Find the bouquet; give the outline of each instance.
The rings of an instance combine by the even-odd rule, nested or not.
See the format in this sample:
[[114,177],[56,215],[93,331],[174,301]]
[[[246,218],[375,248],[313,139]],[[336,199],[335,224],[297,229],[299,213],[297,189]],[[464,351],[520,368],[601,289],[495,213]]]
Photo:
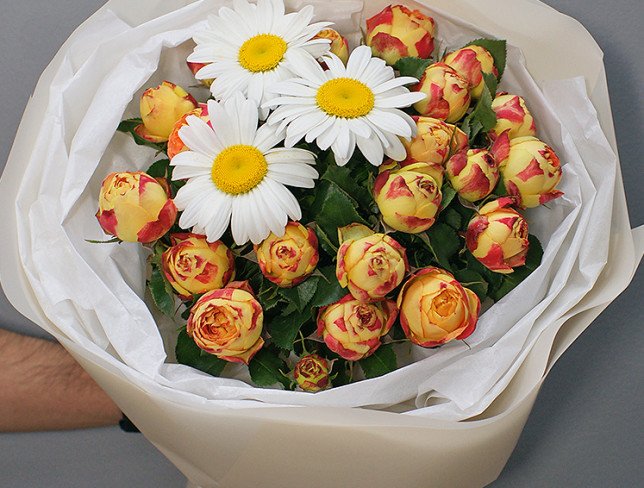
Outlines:
[[209,17],[204,28],[194,32],[194,49],[185,64],[202,86],[185,88],[168,81],[146,90],[140,98],[140,118],[124,120],[118,129],[158,155],[146,172],[121,169],[106,176],[100,190],[98,222],[112,243],[139,242],[149,249],[148,289],[156,307],[177,325],[176,360],[214,376],[241,378],[257,386],[314,392],[384,375],[413,362],[419,349],[439,348],[454,341],[465,341],[476,329],[479,316],[529,276],[540,265],[543,251],[538,239],[529,233],[530,219],[527,210],[560,198],[561,164],[554,150],[539,138],[528,100],[499,88],[507,61],[505,40],[473,38],[462,47],[439,53],[435,45],[436,23],[429,13],[391,4],[365,22],[363,39],[354,47],[328,22],[313,22],[313,6],[286,14],[282,0],[237,1]]

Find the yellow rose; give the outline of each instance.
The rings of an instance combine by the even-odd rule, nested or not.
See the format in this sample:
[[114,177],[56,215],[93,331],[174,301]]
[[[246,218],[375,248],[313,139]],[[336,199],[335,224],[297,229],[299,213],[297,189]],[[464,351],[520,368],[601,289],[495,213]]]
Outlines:
[[222,289],[212,291],[202,296],[192,308],[187,324],[187,332],[199,348],[226,361],[248,364],[254,355],[262,348],[264,341],[261,336],[263,327],[263,311],[259,302],[255,299],[247,282],[235,282]]
[[439,184],[434,177],[427,173],[433,166],[422,163],[417,163],[396,169],[386,169],[379,174],[374,183],[374,198],[382,215],[383,221],[389,226],[396,230],[407,233],[418,233],[429,229],[434,223],[441,204],[442,196]]
[[508,131],[509,138],[513,139],[526,136],[536,136],[536,130],[535,122],[523,98],[517,95],[512,95],[502,92],[497,94],[492,103],[492,108],[497,116],[497,122],[494,128],[489,131],[490,138],[494,140],[503,132]]
[[319,32],[313,39],[327,39],[331,41],[330,48],[330,52],[336,55],[346,66],[349,56],[349,52],[348,41],[335,30],[330,28],[326,28]]
[[340,245],[337,256],[336,276],[341,286],[348,289],[355,299],[365,302],[381,300],[402,282],[405,274],[409,268],[405,250],[398,242],[388,235],[380,233],[375,233],[367,227],[360,224],[352,224],[338,230]]
[[156,88],[150,88],[143,93],[140,102],[140,111],[143,124],[136,127],[135,132],[144,139],[157,143],[162,143],[167,141],[176,123],[182,116],[198,107],[196,100],[181,87],[169,82],[165,81]]
[[444,57],[443,62],[455,69],[457,73],[467,80],[472,98],[477,100],[481,97],[485,83],[482,73],[491,74],[498,78],[498,71],[494,63],[494,59],[490,53],[484,48],[476,45],[471,45],[448,54]]
[[436,63],[429,66],[423,74],[419,83],[413,90],[425,93],[427,97],[414,105],[415,109],[422,115],[444,120],[451,123],[456,122],[464,116],[470,105],[471,99],[468,82],[452,68],[444,63]]
[[466,235],[467,247],[477,260],[492,271],[504,274],[512,273],[514,268],[525,264],[529,246],[527,221],[516,211],[510,207],[514,202],[513,198],[505,197],[488,203],[481,208],[469,223]]
[[435,347],[451,341],[465,339],[475,330],[480,308],[480,301],[476,294],[463,286],[448,272],[438,268],[430,268],[421,269],[403,285],[397,300],[397,304],[400,311],[400,322],[407,338],[414,343],[423,347]]
[[99,199],[99,209],[96,216],[105,233],[116,237],[123,241],[147,243],[155,241],[167,233],[174,224],[177,214],[177,209],[174,203],[168,196],[163,186],[155,179],[143,172],[122,172],[109,174],[102,183]]
[[467,151],[463,151],[452,156],[446,165],[445,170],[451,184],[461,197],[468,201],[473,202],[480,200],[487,196],[493,191],[497,184],[499,179],[499,173],[498,166],[493,156],[488,150],[482,149],[472,149]]
[[188,150],[181,138],[180,138],[179,133],[180,129],[187,125],[186,119],[190,116],[196,116],[201,118],[205,122],[209,124],[210,120],[206,104],[199,104],[199,107],[192,111],[185,114],[176,122],[172,131],[168,139],[168,145],[167,154],[169,159],[171,159],[178,154]]
[[304,226],[297,222],[288,222],[283,237],[279,237],[272,233],[260,244],[255,246],[255,250],[261,271],[266,278],[277,285],[284,288],[295,286],[302,282],[312,274],[316,268],[319,258],[317,236],[313,230]]
[[[401,139],[407,151],[407,159],[400,164],[404,165],[422,162],[435,165],[441,168],[447,161],[450,155],[461,151],[467,149],[469,141],[467,136],[462,130],[455,126],[447,123],[442,120],[430,117],[422,117],[414,116],[417,127],[417,135],[410,140]],[[442,184],[442,180],[438,184]]]
[[205,236],[187,233],[183,234],[172,234],[171,239],[173,245],[162,254],[162,265],[166,277],[174,289],[182,298],[187,299],[194,295],[202,294],[223,287],[234,278],[235,271],[233,254],[223,242],[219,241],[211,243],[207,242]]
[[330,366],[328,361],[324,358],[316,354],[310,354],[301,358],[296,365],[293,372],[295,381],[302,390],[309,392],[317,392],[326,389],[330,384]]
[[381,338],[389,332],[397,316],[397,308],[394,302],[390,300],[373,303],[364,303],[355,299],[352,295],[348,294],[338,302],[320,309],[317,321],[318,326],[317,333],[322,337],[328,348],[343,358],[350,361],[358,361],[370,355],[381,346]]
[[425,59],[430,58],[434,49],[434,37],[435,24],[432,18],[416,10],[411,10],[401,5],[390,5],[373,17],[367,20],[366,44],[371,47],[374,56],[381,58],[389,65],[394,65],[401,57],[419,57]]

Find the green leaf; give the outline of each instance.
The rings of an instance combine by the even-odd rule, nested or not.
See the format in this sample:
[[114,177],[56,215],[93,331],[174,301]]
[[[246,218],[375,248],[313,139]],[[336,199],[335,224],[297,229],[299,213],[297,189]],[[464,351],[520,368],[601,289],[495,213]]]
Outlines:
[[528,277],[541,263],[543,252],[542,246],[536,236],[529,235],[530,246],[526,260],[526,265],[514,269],[514,272],[506,275],[502,275],[502,282],[498,289],[495,292],[492,298],[496,301],[500,300],[504,296],[511,291]]
[[346,360],[339,358],[341,359],[334,359],[330,375],[332,379],[332,385],[335,387],[342,386],[350,383],[350,379],[348,371],[348,364]]
[[392,344],[384,344],[379,347],[372,355],[359,361],[359,363],[365,375],[367,379],[379,377],[396,370],[397,366],[396,356]]
[[117,129],[119,132],[128,133],[131,135],[137,145],[149,147],[154,149],[160,152],[167,153],[167,143],[155,143],[147,140],[138,135],[135,131],[136,127],[142,123],[142,119],[128,119],[120,123]]
[[127,133],[134,131],[134,129],[142,123],[142,118],[133,118],[131,119],[123,120],[117,128],[117,131]]
[[166,178],[172,175],[171,174],[170,159],[163,159],[155,162],[150,166],[146,172],[148,175],[154,178]]
[[318,278],[319,280],[317,289],[315,294],[309,303],[309,307],[322,307],[336,302],[345,296],[347,293],[346,289],[342,288],[336,278],[336,270],[335,266],[325,266],[317,269],[323,276]]
[[529,240],[530,246],[526,258],[526,262],[525,266],[532,271],[536,270],[540,266],[542,259],[544,253],[543,248],[538,238],[530,233]]
[[498,78],[500,80],[504,72],[506,66],[507,50],[507,42],[504,40],[487,39],[483,38],[471,42],[467,45],[475,45],[480,46],[488,50],[494,59],[494,62],[499,74]]
[[300,312],[304,310],[317,291],[319,279],[318,277],[312,276],[297,286],[290,288],[280,288],[278,293],[288,301],[294,303]]
[[453,228],[446,224],[440,222],[433,225],[426,233],[429,239],[431,247],[440,265],[449,270],[451,269],[450,260],[461,248],[461,240],[456,232]]
[[428,66],[433,63],[431,59],[424,59],[416,57],[402,57],[393,67],[400,72],[400,76],[410,76],[420,80]]
[[457,280],[465,287],[476,293],[480,300],[483,301],[487,296],[489,285],[488,283],[482,275],[470,269],[455,271],[454,275]]
[[449,208],[442,212],[441,217],[443,221],[456,230],[460,229],[462,224],[462,220],[463,220],[461,215],[458,211],[453,208]]
[[175,301],[173,292],[171,286],[165,277],[159,265],[155,263],[152,263],[152,270],[151,277],[149,281],[149,288],[154,302],[159,310],[166,315],[174,319],[175,311]]
[[282,374],[289,371],[287,365],[279,356],[278,351],[273,348],[268,347],[264,347],[256,354],[249,364],[249,370],[252,381],[259,386],[266,387],[273,386],[280,383],[289,389],[291,381]]
[[179,334],[175,351],[178,362],[182,364],[187,365],[214,376],[219,376],[225,367],[227,362],[200,349],[193,340],[187,333],[185,327]]
[[442,195],[441,206],[444,209],[448,207],[454,198],[457,194],[456,190],[449,184],[447,183],[443,185],[441,191]]
[[359,184],[347,167],[339,167],[334,162],[327,167],[327,169],[320,179],[333,182],[354,199],[366,210],[370,209],[374,202],[372,195],[366,187]]
[[296,339],[300,330],[304,323],[311,319],[310,311],[302,312],[296,312],[283,316],[273,317],[267,327],[272,339],[273,343],[280,348],[289,351],[293,350]]
[[496,114],[492,108],[492,102],[496,93],[497,81],[493,75],[483,73],[485,83],[482,94],[475,107],[469,115],[464,120],[461,127],[468,135],[472,142],[480,132],[486,133],[495,126],[497,121]]

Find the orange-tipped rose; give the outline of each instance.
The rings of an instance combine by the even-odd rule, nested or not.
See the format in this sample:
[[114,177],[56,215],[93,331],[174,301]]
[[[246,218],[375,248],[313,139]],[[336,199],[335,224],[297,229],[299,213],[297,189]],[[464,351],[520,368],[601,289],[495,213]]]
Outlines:
[[[208,63],[198,63],[187,61],[187,65],[190,70],[196,78],[197,73],[204,67],[208,65]],[[199,79],[198,81],[206,87],[210,87],[214,81],[214,79]]]
[[536,136],[536,130],[535,122],[523,98],[517,95],[512,95],[502,92],[497,94],[493,101],[492,106],[497,118],[497,122],[494,128],[490,130],[489,135],[493,141],[502,133],[508,131],[509,138],[513,139],[526,136]]
[[468,201],[473,202],[480,200],[490,194],[498,183],[499,177],[499,173],[498,166],[493,156],[488,150],[482,149],[472,149],[474,150],[463,151],[452,156],[448,162],[445,168],[446,173],[453,187],[461,197]]
[[461,151],[467,149],[469,141],[467,136],[462,130],[455,126],[447,123],[442,120],[430,117],[422,117],[414,116],[417,127],[417,133],[415,137],[410,140],[402,139],[407,151],[407,159],[400,164],[404,165],[420,162],[432,164],[441,167],[447,162],[450,155]]
[[212,291],[202,296],[192,308],[187,324],[187,332],[199,348],[226,361],[248,364],[254,355],[262,348],[264,341],[261,336],[263,325],[263,311],[261,305],[255,298],[247,282],[235,282],[222,289]]
[[403,285],[397,300],[397,304],[400,310],[400,321],[405,334],[411,342],[424,347],[435,347],[456,340],[466,339],[475,329],[480,309],[480,301],[476,294],[463,286],[448,272],[438,268],[430,268],[421,269]]
[[326,389],[330,384],[330,366],[328,361],[324,358],[316,354],[310,354],[301,358],[296,365],[293,372],[295,381],[302,390],[309,392],[317,392]]
[[444,63],[436,63],[429,66],[425,71],[419,83],[413,90],[426,93],[427,98],[415,104],[414,108],[422,115],[444,120],[451,123],[458,121],[464,116],[470,105],[471,99],[468,82],[452,68]]
[[442,197],[440,186],[435,177],[427,174],[427,170],[431,170],[433,166],[423,163],[417,163],[401,168],[382,171],[376,179],[374,185],[374,198],[382,215],[383,221],[392,228],[405,233],[419,233],[428,229],[434,224],[436,216],[440,208]]
[[401,57],[419,57],[425,59],[430,58],[434,48],[434,36],[435,24],[432,18],[416,10],[411,10],[401,5],[392,6],[390,5],[378,14],[367,20],[366,44],[371,47],[374,56],[381,58],[389,65],[394,65]]
[[349,52],[348,41],[334,29],[328,28],[320,31],[313,39],[327,39],[331,41],[330,48],[330,52],[336,55],[346,66],[349,56]]
[[317,236],[313,230],[304,226],[297,222],[288,222],[283,237],[279,237],[272,233],[260,244],[255,246],[255,250],[261,271],[266,278],[280,287],[286,288],[298,285],[311,275],[316,268],[319,258]]
[[467,80],[472,98],[477,99],[481,97],[485,83],[482,73],[491,74],[498,78],[498,71],[494,63],[494,59],[490,53],[485,48],[475,45],[471,45],[448,54],[444,57],[443,62],[456,70],[461,76]]
[[187,125],[186,119],[190,116],[196,116],[201,118],[205,123],[210,123],[210,120],[206,104],[199,104],[199,107],[192,111],[185,114],[176,122],[168,140],[168,148],[167,153],[169,158],[171,159],[178,154],[187,150],[188,149],[180,137],[179,132],[181,128]]
[[135,128],[135,132],[144,139],[156,143],[162,143],[167,141],[177,121],[185,114],[195,109],[198,105],[195,99],[182,88],[172,83],[165,81],[157,87],[148,89],[144,92],[140,101],[140,112],[143,123]]
[[409,268],[405,250],[398,242],[388,235],[380,233],[374,233],[367,227],[360,224],[352,224],[346,227],[338,229],[339,238],[341,245],[338,251],[336,273],[338,281],[343,288],[348,287],[349,292],[358,300],[365,302],[381,300],[402,282],[405,274]]
[[162,262],[163,269],[166,277],[176,292],[184,299],[188,299],[193,296],[224,287],[233,279],[235,271],[233,254],[223,242],[219,241],[211,243],[207,242],[205,236],[186,233],[184,234],[172,234],[171,239],[173,245],[163,253]]
[[504,274],[512,273],[514,268],[525,264],[529,246],[528,233],[528,225],[525,219],[516,211],[510,207],[515,201],[511,198],[505,197],[488,203],[482,207],[469,223],[466,235],[467,247],[477,260],[492,271]]
[[382,337],[388,333],[396,319],[398,310],[394,302],[389,300],[373,303],[363,303],[348,294],[338,302],[320,309],[317,321],[318,327],[317,331],[329,348],[343,358],[350,361],[358,361],[370,355],[380,347]]
[[150,243],[157,240],[169,231],[176,219],[177,209],[174,203],[169,197],[164,188],[157,180],[142,172],[123,172],[109,174],[102,183],[99,199],[99,210],[96,215],[100,225],[106,234],[114,236],[123,241],[130,242]]

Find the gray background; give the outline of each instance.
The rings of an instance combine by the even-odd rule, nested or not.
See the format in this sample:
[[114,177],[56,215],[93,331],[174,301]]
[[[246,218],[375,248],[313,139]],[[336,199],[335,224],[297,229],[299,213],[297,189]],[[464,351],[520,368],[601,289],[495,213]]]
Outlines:
[[[563,356],[546,381],[517,447],[500,478],[492,487],[632,487],[644,485],[641,462],[644,445],[642,441],[642,384],[643,372],[642,293],[644,273],[640,270],[630,288],[612,304]],[[186,485],[183,476],[140,435],[124,434],[115,428],[62,433],[0,434],[0,486],[8,488],[130,488],[177,488]],[[640,0],[546,0],[548,4],[582,22],[603,48],[625,184],[633,227],[644,223],[643,194],[641,190],[643,125],[642,84],[644,77],[642,20],[644,16],[644,2]],[[42,71],[72,31],[103,4],[103,0],[0,0],[0,171],[4,165],[25,105]],[[42,331],[19,316],[0,293],[0,327],[42,336]]]

